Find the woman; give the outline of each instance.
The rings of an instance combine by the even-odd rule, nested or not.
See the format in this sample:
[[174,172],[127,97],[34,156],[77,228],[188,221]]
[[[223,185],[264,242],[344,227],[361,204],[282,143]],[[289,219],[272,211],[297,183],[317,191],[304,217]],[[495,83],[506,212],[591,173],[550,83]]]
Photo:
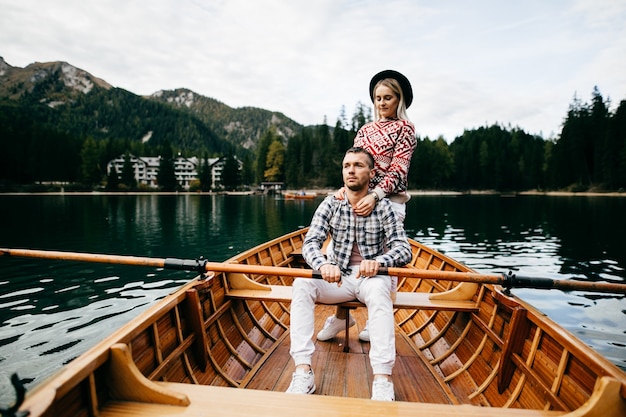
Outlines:
[[[370,184],[371,191],[356,204],[354,210],[357,215],[366,216],[370,214],[378,201],[382,198],[389,198],[398,220],[403,222],[406,215],[406,203],[411,197],[406,193],[408,173],[412,156],[417,144],[414,125],[409,121],[406,111],[414,100],[411,84],[405,76],[395,70],[384,70],[375,75],[370,81],[369,90],[371,99],[374,105],[375,121],[366,124],[360,128],[354,140],[354,146],[361,147],[370,152],[374,157],[376,165],[376,173]],[[330,340],[345,328],[346,312],[338,308],[335,315],[328,317],[323,328],[317,335],[317,339],[323,341]],[[365,328],[358,334],[361,341],[369,341],[369,333],[366,322]],[[342,187],[336,194],[336,198],[343,198],[344,190]],[[355,324],[354,319],[350,316],[350,327]]]

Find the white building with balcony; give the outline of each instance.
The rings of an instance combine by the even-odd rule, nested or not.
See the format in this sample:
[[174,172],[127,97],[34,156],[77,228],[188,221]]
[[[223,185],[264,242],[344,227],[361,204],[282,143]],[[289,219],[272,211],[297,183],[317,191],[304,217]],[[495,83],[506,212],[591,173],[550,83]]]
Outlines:
[[[130,161],[133,168],[134,176],[137,183],[154,188],[158,187],[157,180],[161,159],[161,157],[137,157],[130,154]],[[203,161],[196,157],[186,158],[179,156],[174,159],[174,167],[176,179],[179,185],[184,189],[188,190],[192,181],[199,179],[199,173]],[[225,160],[224,156],[219,158],[208,158],[207,162],[211,172],[211,188],[214,189],[221,184],[221,176]],[[125,160],[123,155],[108,162],[107,167],[107,173],[110,173],[114,166],[119,179],[121,178]],[[242,168],[242,162],[236,158],[240,171]]]

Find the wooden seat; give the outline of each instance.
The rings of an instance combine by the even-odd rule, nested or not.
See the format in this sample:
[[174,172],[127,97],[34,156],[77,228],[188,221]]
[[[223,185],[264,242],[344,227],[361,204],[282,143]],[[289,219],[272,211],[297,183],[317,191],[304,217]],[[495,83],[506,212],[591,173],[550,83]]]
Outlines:
[[[186,406],[178,406],[128,401],[109,401],[100,412],[100,417],[167,416],[175,417],[223,415],[222,410],[228,410],[229,417],[248,417],[252,415],[260,417],[272,417],[290,415],[297,409],[300,417],[319,416],[321,410],[333,410],[333,415],[338,417],[358,415],[365,417],[376,417],[390,413],[390,405],[396,415],[446,416],[455,415],[469,417],[551,417],[564,415],[565,412],[487,407],[479,407],[468,405],[448,405],[397,401],[391,405],[385,402],[359,398],[350,398],[319,395],[296,395],[279,392],[161,382],[157,384],[168,390],[179,392],[189,398],[190,404]],[[242,404],[242,407],[233,407],[233,404]]]
[[[234,417],[246,417],[250,416],[269,417],[292,415],[296,409],[300,417],[319,416],[321,410],[332,410],[335,416],[351,416],[357,414],[363,417],[386,415],[409,415],[487,417],[553,417],[565,415],[588,416],[612,415],[611,411],[625,407],[619,393],[622,383],[614,378],[604,377],[597,381],[590,399],[580,408],[571,414],[561,411],[491,407],[479,407],[470,404],[397,401],[392,404],[368,399],[329,395],[296,395],[264,389],[247,389],[155,381],[149,380],[138,370],[126,344],[116,344],[111,347],[111,361],[107,374],[110,399],[93,413],[101,417],[166,416],[174,417],[223,415],[226,410],[228,415]],[[232,406],[240,403],[240,407]]]
[[[431,299],[429,293],[397,292],[394,303],[394,308],[429,310],[444,310],[470,312],[478,311],[476,303],[470,300],[453,300]],[[227,295],[229,298],[251,300],[283,302],[291,302],[292,298],[292,286],[285,286],[269,285],[264,289],[233,289],[229,290]],[[364,307],[364,304],[357,300],[340,303],[340,307],[353,308]]]
[[[393,306],[397,309],[401,308],[405,309],[426,310],[443,310],[467,312],[475,312],[479,310],[475,301],[467,300],[430,299],[430,293],[396,292],[393,298]],[[243,288],[230,289],[227,294],[228,297],[234,299],[279,302],[291,302],[292,298],[292,286],[264,285],[253,289]],[[337,304],[340,308],[347,310],[345,314],[349,314],[349,310],[366,306],[356,299],[354,300]],[[343,349],[345,353],[349,351],[349,320],[346,320],[346,342]]]

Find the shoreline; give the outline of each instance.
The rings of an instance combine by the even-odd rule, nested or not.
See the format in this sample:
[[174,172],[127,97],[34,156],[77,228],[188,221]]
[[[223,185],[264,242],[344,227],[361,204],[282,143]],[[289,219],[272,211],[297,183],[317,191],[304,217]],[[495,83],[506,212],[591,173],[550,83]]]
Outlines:
[[[626,192],[612,191],[614,192],[594,192],[548,191],[539,191],[535,190],[515,192],[501,192],[490,190],[473,190],[463,191],[437,190],[408,190],[407,193],[411,196],[452,196],[475,195],[499,195],[503,197],[530,196],[555,196],[578,197],[626,197]],[[133,195],[227,195],[229,193],[221,192],[199,192],[195,191],[165,192],[156,191],[144,192],[130,191],[126,192],[114,191],[79,191],[75,192],[14,192],[0,193],[0,196],[53,195],[78,196],[120,195],[118,196]],[[300,191],[304,191],[308,194],[315,194],[318,196],[332,195],[336,190],[332,189],[305,189]],[[252,195],[261,195],[257,194],[240,193],[242,194],[230,194],[243,196]],[[283,194],[289,192],[295,190],[283,190]]]
[[473,190],[461,192],[445,191],[407,190],[407,193],[412,196],[439,195],[444,196],[448,195],[452,196],[467,195],[499,195],[503,197],[530,196],[566,196],[597,197],[626,197],[626,192],[592,192],[588,191],[584,192],[558,191],[538,191],[534,190],[530,191],[508,192],[504,192],[480,190]]

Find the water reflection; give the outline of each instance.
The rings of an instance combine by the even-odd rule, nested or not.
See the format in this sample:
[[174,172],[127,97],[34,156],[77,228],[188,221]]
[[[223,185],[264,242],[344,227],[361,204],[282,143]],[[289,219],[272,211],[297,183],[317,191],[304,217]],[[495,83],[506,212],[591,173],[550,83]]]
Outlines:
[[[156,257],[173,257],[191,259],[201,256],[213,261],[221,261],[256,245],[308,224],[320,200],[284,200],[261,196],[187,195],[0,196],[0,246]],[[625,281],[626,245],[622,231],[626,229],[626,199],[616,198],[462,196],[412,197],[407,206],[406,226],[408,235],[482,272],[504,272],[511,270],[557,279],[566,279],[578,274],[592,280]],[[194,273],[142,267],[11,258],[0,259],[0,406],[14,399],[7,377],[15,370],[34,385],[136,315],[150,304],[193,277]],[[513,291],[626,370],[626,305],[623,295],[517,289]]]

